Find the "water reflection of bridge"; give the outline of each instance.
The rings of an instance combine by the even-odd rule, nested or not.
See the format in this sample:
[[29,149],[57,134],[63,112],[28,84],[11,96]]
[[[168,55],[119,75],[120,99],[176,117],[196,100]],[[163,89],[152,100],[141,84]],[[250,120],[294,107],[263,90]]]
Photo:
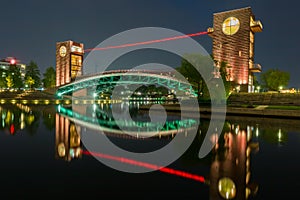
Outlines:
[[123,119],[116,120],[112,117],[110,113],[105,112],[100,108],[101,112],[97,110],[96,114],[92,114],[86,115],[74,111],[71,109],[59,105],[57,110],[59,114],[79,125],[95,130],[113,134],[119,134],[126,137],[134,137],[138,138],[149,137],[149,136],[153,137],[160,136],[171,135],[179,133],[186,132],[191,129],[198,129],[198,120],[190,118],[186,119],[180,119],[169,121],[164,122],[138,121]]

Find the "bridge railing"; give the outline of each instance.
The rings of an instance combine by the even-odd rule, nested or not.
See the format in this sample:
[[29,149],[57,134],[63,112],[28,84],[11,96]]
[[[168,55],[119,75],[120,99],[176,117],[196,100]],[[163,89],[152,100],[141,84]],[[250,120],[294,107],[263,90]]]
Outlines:
[[101,72],[79,76],[75,79],[78,80],[79,80],[95,76],[102,75],[112,74],[125,73],[142,73],[153,74],[160,75],[164,76],[173,77],[174,73],[170,71],[152,70],[138,70],[130,69],[128,70],[124,69],[120,69],[118,70],[113,70]]

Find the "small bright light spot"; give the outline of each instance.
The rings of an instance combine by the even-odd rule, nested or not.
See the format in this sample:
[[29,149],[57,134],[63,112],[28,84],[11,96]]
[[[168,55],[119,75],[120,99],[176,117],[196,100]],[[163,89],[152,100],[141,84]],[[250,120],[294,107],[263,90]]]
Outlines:
[[16,60],[15,59],[11,59],[10,62],[10,64],[14,65],[15,63],[16,65]]
[[236,188],[235,184],[230,178],[224,177],[225,178],[221,178],[218,182],[218,189],[219,193],[223,198],[228,199],[233,199],[236,195]]
[[259,130],[260,129],[256,128],[256,137],[260,136],[259,135]]
[[278,134],[278,141],[281,142],[282,140],[282,134],[281,129],[279,129]]

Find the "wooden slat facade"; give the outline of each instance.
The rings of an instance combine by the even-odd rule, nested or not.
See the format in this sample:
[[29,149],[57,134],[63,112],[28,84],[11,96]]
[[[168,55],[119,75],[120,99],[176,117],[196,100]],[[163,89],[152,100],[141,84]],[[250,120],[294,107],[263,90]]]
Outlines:
[[[208,31],[213,40],[213,56],[216,63],[220,63],[223,61],[227,63],[229,76],[229,80],[232,81],[238,85],[240,85],[241,91],[249,91],[249,89],[253,84],[253,71],[252,71],[254,64],[254,38],[255,32],[253,32],[253,25],[251,29],[251,22],[253,23],[255,19],[250,7],[216,13],[214,13],[213,18],[213,29],[209,28]],[[239,30],[235,34],[231,35],[227,35],[223,33],[222,28],[223,21],[230,17],[234,17],[238,19],[240,24]]]
[[[84,44],[75,42],[68,40],[70,41],[57,42],[56,45],[56,86],[59,86],[64,85],[71,82],[71,67],[72,69],[71,57],[72,55],[76,55],[81,56],[81,61],[82,59],[81,65],[83,62],[83,56],[84,54],[83,49],[83,45]],[[60,53],[60,48],[63,46],[67,47],[66,48],[66,54],[65,56],[61,56]],[[82,52],[72,52],[72,46],[74,46],[78,47],[82,49]],[[81,71],[78,72],[81,73]]]

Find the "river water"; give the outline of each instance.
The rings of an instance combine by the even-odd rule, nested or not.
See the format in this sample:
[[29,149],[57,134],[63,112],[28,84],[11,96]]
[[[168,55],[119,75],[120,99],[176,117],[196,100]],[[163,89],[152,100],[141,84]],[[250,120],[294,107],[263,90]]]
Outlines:
[[[124,110],[124,105],[120,104],[113,105],[109,104],[93,105],[86,107],[84,112],[80,109],[68,106],[5,104],[0,105],[1,128],[0,132],[1,160],[1,188],[0,196],[11,199],[46,198],[52,196],[56,198],[65,198],[78,197],[104,199],[110,198],[153,199],[171,198],[186,199],[287,199],[293,196],[298,196],[297,190],[299,185],[300,151],[300,120],[289,119],[227,116],[220,137],[210,137],[217,143],[205,158],[199,158],[198,154],[206,134],[210,122],[208,116],[197,119],[185,117],[183,122],[178,113],[167,113],[167,120],[171,124],[153,127],[149,122],[149,113],[138,110],[139,103],[132,104],[127,107],[131,117],[135,123],[123,122],[121,116],[118,120],[111,112],[113,107],[117,108],[116,112]],[[95,149],[86,146],[83,139],[87,137],[89,130],[93,130],[93,134],[97,134],[97,126],[100,135],[107,137],[111,143],[123,150],[140,154],[159,150],[172,142],[176,135],[176,128],[186,138],[190,131],[196,131],[196,135],[188,149],[177,159],[162,170],[153,170],[157,164],[114,155],[98,142]],[[162,130],[160,134],[146,137],[147,133],[157,129]],[[119,166],[130,171],[134,169],[135,173],[117,169],[112,166]],[[139,132],[134,129],[133,124],[139,124]],[[110,162],[111,166],[100,160],[106,160]],[[160,119],[160,115],[154,114],[154,118]],[[125,127],[128,134],[122,133]]]

